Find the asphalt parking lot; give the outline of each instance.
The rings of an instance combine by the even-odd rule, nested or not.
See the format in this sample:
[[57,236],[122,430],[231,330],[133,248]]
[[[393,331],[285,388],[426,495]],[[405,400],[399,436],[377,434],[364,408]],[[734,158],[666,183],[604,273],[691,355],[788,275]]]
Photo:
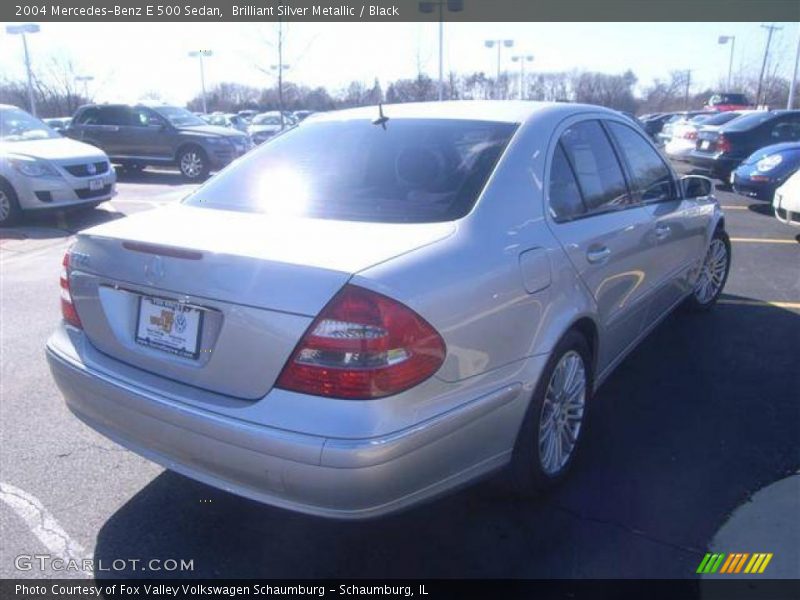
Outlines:
[[[131,567],[114,575],[294,578],[317,577],[501,577],[524,578],[691,577],[714,536],[733,511],[763,487],[799,471],[800,392],[797,361],[800,336],[800,230],[778,223],[767,204],[718,190],[733,245],[733,267],[722,302],[706,315],[675,312],[623,363],[598,393],[582,454],[570,479],[552,495],[534,501],[510,498],[497,478],[401,514],[371,522],[341,523],[289,513],[221,492],[164,470],[104,439],[70,415],[49,375],[43,352],[45,340],[60,318],[58,277],[62,255],[73,233],[93,224],[177,201],[192,188],[170,172],[146,172],[133,179],[120,178],[118,197],[92,211],[36,219],[0,232],[2,399],[0,403],[0,577],[76,577],[80,574],[15,568],[15,557],[57,551],[69,556],[99,559],[107,565],[120,558],[193,560],[193,572],[139,572]],[[795,518],[786,521],[800,539],[800,522]],[[787,560],[778,553],[772,562]]]

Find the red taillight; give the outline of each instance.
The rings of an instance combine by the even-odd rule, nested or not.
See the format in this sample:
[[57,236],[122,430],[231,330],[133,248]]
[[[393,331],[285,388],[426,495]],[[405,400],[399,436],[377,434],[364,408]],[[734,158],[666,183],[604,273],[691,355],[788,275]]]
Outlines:
[[723,134],[720,134],[717,140],[716,148],[718,152],[722,153],[726,153],[732,151],[732,146],[730,140],[726,138]]
[[315,395],[348,399],[373,399],[398,393],[420,383],[434,374],[444,361],[446,348],[443,340],[433,327],[408,307],[383,295],[352,285],[346,285],[329,303],[311,325],[297,346],[278,379],[276,386],[283,389]]
[[60,278],[61,298],[61,308],[63,319],[69,324],[79,328],[83,327],[74,306],[71,294],[70,288],[68,268],[69,268],[69,251],[67,251],[62,261],[62,270]]
[[698,136],[697,131],[693,130],[690,130],[685,133],[683,137],[686,139],[691,140],[696,140]]

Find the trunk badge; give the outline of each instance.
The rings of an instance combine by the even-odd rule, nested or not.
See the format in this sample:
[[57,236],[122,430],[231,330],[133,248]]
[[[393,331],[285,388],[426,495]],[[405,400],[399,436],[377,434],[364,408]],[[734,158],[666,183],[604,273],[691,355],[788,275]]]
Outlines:
[[156,255],[150,258],[145,264],[144,271],[146,280],[149,284],[154,285],[164,278],[165,271],[162,256]]

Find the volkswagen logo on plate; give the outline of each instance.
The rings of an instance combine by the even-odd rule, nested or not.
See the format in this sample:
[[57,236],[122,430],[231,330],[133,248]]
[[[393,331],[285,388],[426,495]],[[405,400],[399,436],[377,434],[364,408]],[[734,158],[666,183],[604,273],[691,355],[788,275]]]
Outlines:
[[150,258],[145,264],[144,270],[146,281],[150,284],[155,284],[164,278],[164,266],[162,256],[157,255]]
[[94,163],[89,163],[86,168],[89,175],[95,175],[97,171],[97,169]]

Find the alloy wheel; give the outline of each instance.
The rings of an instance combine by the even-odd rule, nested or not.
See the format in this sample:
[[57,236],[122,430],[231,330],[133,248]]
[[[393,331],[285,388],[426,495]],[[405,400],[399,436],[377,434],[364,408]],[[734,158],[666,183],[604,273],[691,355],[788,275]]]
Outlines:
[[583,359],[578,352],[571,350],[563,355],[556,366],[550,379],[542,405],[539,423],[538,443],[540,464],[544,472],[550,475],[556,475],[566,466],[576,447],[582,424],[585,410],[587,378]]
[[182,154],[180,166],[182,172],[186,177],[195,178],[201,174],[203,169],[203,160],[199,153],[193,151]]
[[10,198],[6,192],[0,189],[0,222],[5,222],[9,217],[11,213],[11,202]]
[[723,240],[719,238],[714,238],[710,245],[703,264],[701,271],[694,289],[694,294],[697,301],[702,304],[707,304],[713,300],[720,290],[723,285],[728,265],[728,253],[727,248]]

